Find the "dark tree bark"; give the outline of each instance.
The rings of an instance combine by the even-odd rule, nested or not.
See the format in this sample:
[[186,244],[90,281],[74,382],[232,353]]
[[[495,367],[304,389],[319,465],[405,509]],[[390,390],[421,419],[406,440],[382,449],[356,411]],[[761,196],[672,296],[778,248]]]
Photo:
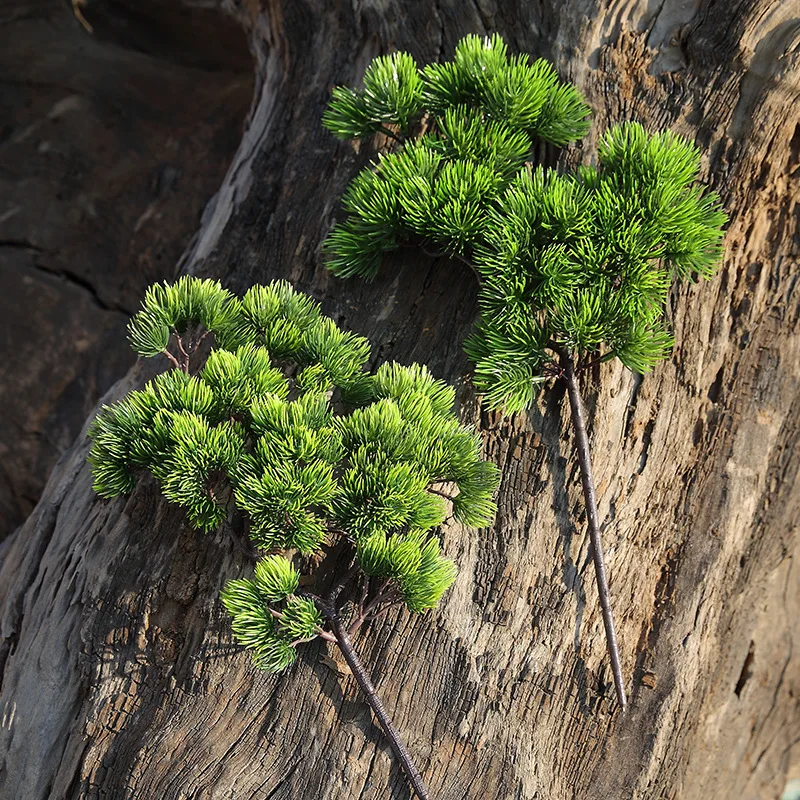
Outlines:
[[[463,419],[477,424],[503,475],[496,524],[476,534],[449,525],[444,532],[444,549],[461,566],[458,580],[439,610],[420,618],[398,610],[357,635],[356,646],[435,798],[648,798],[776,798],[800,765],[800,671],[793,643],[800,634],[800,486],[797,451],[800,422],[800,314],[797,294],[800,54],[798,1],[625,2],[607,6],[588,0],[312,3],[272,1],[224,4],[248,34],[256,65],[254,103],[237,155],[181,264],[183,272],[219,277],[234,291],[281,276],[314,295],[341,324],[371,338],[376,360],[423,361],[439,376],[458,383]],[[592,157],[597,137],[612,122],[633,118],[694,137],[707,155],[703,169],[731,215],[725,264],[716,280],[675,288],[669,306],[677,343],[673,357],[643,379],[609,363],[583,381],[606,559],[630,708],[623,717],[616,709],[583,515],[580,480],[563,384],[545,392],[533,412],[506,418],[484,410],[469,383],[461,344],[476,314],[476,280],[463,265],[414,253],[391,260],[374,283],[340,282],[322,268],[320,245],[338,210],[342,189],[374,151],[335,142],[318,123],[332,84],[356,82],[371,57],[398,47],[425,61],[448,57],[461,35],[496,31],[516,50],[548,57],[585,92],[595,112],[591,135],[563,157],[568,164]],[[230,537],[200,535],[144,481],[130,497],[109,503],[93,496],[83,434],[55,470],[33,514],[5,547],[0,579],[1,608],[0,795],[11,798],[407,798],[409,791],[339,655],[318,646],[282,677],[259,675],[233,641],[217,591],[250,568]],[[141,383],[151,367],[138,365],[115,387],[106,402]]]
[[173,275],[176,261],[196,231],[203,208],[218,188],[237,146],[252,92],[252,63],[241,27],[218,11],[196,12],[189,21],[176,5],[141,23],[142,2],[129,9],[119,2],[86,10],[94,25],[91,37],[60,0],[25,0],[0,7],[0,312],[3,354],[0,369],[0,540],[9,534],[29,516],[58,457],[69,448],[98,400],[135,361],[125,341],[125,326],[148,284]]

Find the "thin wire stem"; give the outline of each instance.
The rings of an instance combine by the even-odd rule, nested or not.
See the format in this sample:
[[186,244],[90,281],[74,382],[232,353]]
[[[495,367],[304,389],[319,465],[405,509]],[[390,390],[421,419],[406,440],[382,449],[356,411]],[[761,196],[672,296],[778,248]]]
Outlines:
[[397,759],[400,763],[413,790],[421,800],[430,800],[430,795],[421,775],[403,742],[398,731],[384,707],[365,668],[354,649],[345,625],[335,607],[335,597],[327,609],[327,614],[342,653],[357,683],[364,694],[367,702],[375,714],[386,737]]
[[610,594],[605,566],[601,539],[595,487],[593,476],[589,444],[585,420],[585,415],[575,368],[571,354],[564,350],[560,350],[560,361],[568,392],[581,472],[582,483],[587,512],[587,518],[593,559],[608,648],[617,698],[622,710],[626,709],[627,703],[619,651],[612,614]]
[[404,138],[400,137],[388,128],[380,125],[377,130],[381,133],[399,143],[402,144],[405,142]]

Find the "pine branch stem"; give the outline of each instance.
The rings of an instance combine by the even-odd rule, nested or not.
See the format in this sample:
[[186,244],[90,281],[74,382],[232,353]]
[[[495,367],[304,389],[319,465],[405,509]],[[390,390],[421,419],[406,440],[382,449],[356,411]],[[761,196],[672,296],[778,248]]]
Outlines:
[[171,352],[165,348],[165,349],[161,351],[173,364],[176,368],[181,369],[181,365],[175,357]]
[[388,137],[401,144],[403,144],[405,140],[386,127],[381,125],[377,130],[384,135]]
[[591,361],[584,361],[579,364],[576,369],[577,374],[587,370],[592,368],[597,365],[601,364],[604,360],[602,358],[598,358]]
[[196,352],[202,343],[212,332],[211,330],[206,330],[200,337],[193,345],[190,351],[192,353]]
[[352,622],[348,628],[348,633],[351,637],[358,630],[377,606],[389,597],[389,593],[386,591],[390,584],[391,579],[387,578],[379,588],[374,598],[368,604],[364,605],[362,600],[362,610],[358,617]]
[[360,569],[357,564],[352,564],[337,584],[332,589],[328,597],[328,603],[333,611],[337,611],[337,600],[346,585],[359,573]]
[[375,714],[396,758],[400,763],[412,788],[420,800],[430,800],[430,795],[421,775],[404,744],[397,729],[384,707],[365,668],[354,649],[347,630],[335,606],[335,598],[331,600],[327,613],[339,646],[348,665],[367,702]]
[[562,349],[560,353],[560,361],[569,396],[571,415],[576,441],[584,496],[586,505],[590,542],[607,642],[617,698],[622,710],[626,709],[627,703],[619,651],[611,608],[611,602],[602,546],[596,496],[584,410],[574,363],[571,354]]
[[597,358],[591,361],[587,361],[585,360],[579,364],[576,370],[579,373],[585,371],[610,360],[614,355],[614,351],[612,350]]
[[331,643],[337,643],[337,640],[335,636],[327,631],[321,628],[317,628],[317,635],[324,640]]
[[184,372],[188,374],[189,370],[189,355],[183,345],[182,338],[175,329],[173,332],[175,336],[177,343],[178,348],[180,352],[183,356],[183,363],[181,367]]
[[359,603],[359,608],[364,608],[368,597],[370,588],[371,580],[369,576],[363,575],[362,580],[361,595]]

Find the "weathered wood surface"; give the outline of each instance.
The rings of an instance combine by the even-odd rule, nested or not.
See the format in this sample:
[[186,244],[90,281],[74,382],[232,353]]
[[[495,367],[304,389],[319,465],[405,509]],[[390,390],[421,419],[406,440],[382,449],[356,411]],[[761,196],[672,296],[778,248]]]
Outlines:
[[[136,15],[119,3],[110,8],[86,10],[94,28],[90,37],[60,0],[0,4],[0,322],[2,355],[0,369],[0,540],[28,518],[58,457],[69,448],[98,399],[135,361],[125,341],[124,329],[147,284],[172,275],[176,261],[196,230],[203,207],[219,186],[237,146],[252,90],[252,64],[240,26],[216,12],[213,34],[204,33],[202,14],[192,24],[196,48],[182,47],[186,22],[177,31],[168,14],[150,20],[144,35]],[[227,40],[231,54],[218,54],[210,44]]]
[[[375,625],[357,644],[436,798],[774,799],[800,767],[800,622],[798,437],[800,430],[800,326],[797,235],[800,164],[800,7],[797,0],[736,2],[530,2],[374,0],[351,4],[270,1],[230,6],[251,36],[258,65],[254,107],[237,156],[182,265],[186,271],[220,277],[234,290],[281,275],[314,294],[342,324],[372,338],[378,359],[425,360],[437,374],[459,383],[464,420],[477,422],[503,474],[496,525],[475,535],[448,526],[443,541],[462,571],[440,610],[421,618],[398,612]],[[641,380],[613,364],[603,366],[585,386],[618,633],[633,706],[624,719],[615,713],[601,620],[586,544],[580,489],[562,388],[545,392],[534,412],[507,418],[482,410],[469,385],[461,343],[475,314],[475,279],[457,264],[410,254],[389,264],[374,284],[342,283],[324,273],[318,251],[346,183],[371,154],[334,141],[318,123],[332,83],[355,81],[372,55],[405,48],[424,61],[448,55],[463,33],[502,32],[514,49],[547,56],[585,91],[596,112],[592,133],[570,159],[590,158],[597,135],[610,122],[631,117],[695,137],[707,153],[705,171],[731,214],[726,263],[715,281],[675,289],[670,302],[677,343],[674,358]],[[230,537],[199,535],[144,482],[130,498],[109,503],[92,496],[83,436],[58,466],[32,516],[5,548],[0,583],[3,612],[0,796],[11,798],[406,798],[409,794],[350,678],[322,662],[320,646],[280,678],[257,674],[234,645],[216,594],[225,581],[249,569]],[[115,397],[143,380],[146,367],[137,367],[108,396]]]

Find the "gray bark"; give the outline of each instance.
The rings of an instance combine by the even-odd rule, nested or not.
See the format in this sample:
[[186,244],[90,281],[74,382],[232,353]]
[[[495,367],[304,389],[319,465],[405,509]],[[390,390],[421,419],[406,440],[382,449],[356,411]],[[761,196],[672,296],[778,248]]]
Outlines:
[[[800,768],[800,662],[792,647],[800,632],[800,500],[797,449],[800,426],[800,314],[798,300],[798,180],[800,176],[800,7],[797,2],[620,2],[609,7],[587,0],[529,2],[373,0],[350,4],[269,1],[225,5],[247,32],[256,62],[254,102],[237,154],[181,265],[183,272],[220,277],[233,291],[281,276],[318,298],[339,323],[372,339],[375,360],[424,361],[438,375],[458,384],[462,418],[479,426],[487,453],[503,470],[496,524],[477,533],[446,526],[443,546],[461,570],[441,609],[421,617],[398,610],[358,635],[355,645],[436,799],[505,798],[775,799]],[[321,265],[320,244],[338,212],[341,190],[374,152],[334,141],[318,124],[332,84],[356,82],[371,57],[397,47],[425,62],[447,56],[464,33],[496,31],[516,50],[546,56],[583,89],[595,111],[592,132],[564,161],[591,160],[597,137],[611,122],[633,118],[695,138],[706,153],[703,177],[719,191],[731,216],[724,267],[714,281],[675,288],[669,310],[677,343],[673,358],[642,379],[611,362],[583,381],[615,619],[631,705],[627,715],[616,714],[602,622],[588,551],[579,475],[563,386],[544,391],[533,412],[506,417],[485,410],[471,388],[461,344],[476,314],[476,280],[463,265],[410,252],[389,261],[373,284],[333,279]],[[233,640],[217,591],[250,568],[228,535],[202,536],[145,481],[130,497],[107,503],[93,496],[83,434],[57,466],[32,516],[5,546],[1,574],[0,796],[11,798],[407,798],[408,789],[340,657],[314,645],[287,675],[257,674]],[[141,383],[150,367],[138,366],[116,385],[106,402]]]

